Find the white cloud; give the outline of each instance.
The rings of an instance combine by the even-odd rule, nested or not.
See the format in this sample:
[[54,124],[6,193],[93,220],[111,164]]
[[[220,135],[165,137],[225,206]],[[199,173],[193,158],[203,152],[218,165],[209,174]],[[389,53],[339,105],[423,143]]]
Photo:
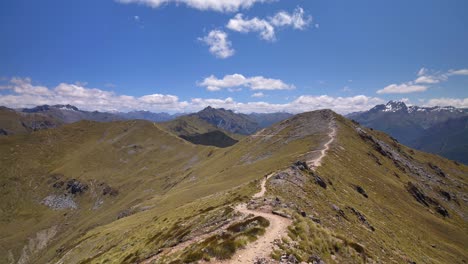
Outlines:
[[30,94],[34,95],[37,94],[42,95],[46,95],[50,94],[50,92],[47,87],[41,86],[34,86],[31,84],[31,80],[30,78],[26,78],[22,79],[21,78],[13,77],[10,82],[12,86],[7,86],[7,88],[11,88],[15,93],[22,94]]
[[279,12],[274,16],[269,19],[271,24],[277,27],[291,26],[296,29],[302,30],[306,28],[312,21],[312,17],[310,16],[305,16],[305,13],[302,7],[297,7],[292,14],[288,13],[289,12],[281,11]]
[[275,30],[273,26],[267,21],[262,19],[257,18],[249,19],[244,19],[243,14],[238,14],[232,19],[230,19],[226,27],[231,30],[243,33],[254,32],[258,32],[263,39],[271,41],[275,40]]
[[[367,110],[376,105],[385,102],[381,99],[362,95],[351,97],[333,97],[326,95],[318,96],[302,95],[292,101],[282,104],[274,104],[266,102],[237,102],[231,97],[223,99],[209,98],[194,98],[187,101],[180,101],[178,97],[174,95],[153,94],[137,97],[126,95],[119,95],[111,91],[106,91],[99,89],[82,87],[75,84],[62,83],[53,88],[33,85],[29,78],[12,78],[8,84],[9,93],[0,93],[0,105],[16,108],[29,107],[45,104],[71,104],[85,110],[112,111],[116,110],[121,111],[144,110],[156,112],[189,112],[198,111],[208,106],[231,109],[242,113],[259,112],[274,112],[283,111],[295,113],[327,108],[342,113]],[[231,84],[236,82],[236,78],[243,79],[238,76],[233,78]]]
[[377,91],[378,94],[389,94],[396,93],[401,94],[417,92],[422,92],[427,90],[428,88],[427,86],[419,85],[414,84],[413,82],[408,82],[410,83],[397,84],[393,84],[389,85],[384,88]]
[[468,69],[462,69],[458,70],[450,70],[448,73],[448,75],[452,76],[455,75],[468,75]]
[[233,56],[235,52],[232,48],[232,44],[228,39],[228,35],[224,31],[218,30],[211,30],[208,35],[202,38],[198,39],[203,42],[210,47],[209,50],[213,55],[219,58],[224,59]]
[[452,106],[458,108],[468,108],[468,98],[433,98],[435,99],[430,99],[423,105],[428,106]]
[[226,27],[231,30],[238,32],[244,33],[255,32],[259,33],[261,38],[268,41],[272,41],[276,40],[275,28],[290,27],[295,29],[302,30],[306,28],[312,21],[312,16],[306,16],[302,8],[299,7],[294,10],[295,11],[291,14],[285,11],[281,11],[272,17],[268,17],[267,19],[261,19],[257,17],[250,19],[245,19],[243,14],[237,14],[234,18],[230,19]]
[[34,85],[30,78],[12,78],[6,87],[13,93],[9,94],[0,94],[0,105],[4,105],[12,107],[31,107],[44,104],[54,105],[55,104],[71,104],[86,110],[112,111],[117,109],[122,111],[133,110],[172,111],[183,111],[183,108],[186,103],[178,101],[178,96],[157,94],[147,95],[140,97],[136,97],[125,95],[118,95],[113,92],[94,88],[88,88],[75,84],[61,83],[52,89],[42,86]]
[[283,112],[297,113],[322,109],[331,109],[339,113],[344,114],[352,112],[368,110],[378,104],[384,103],[384,99],[369,97],[362,95],[351,97],[332,97],[327,95],[317,96],[312,96],[304,95],[288,103],[282,104],[274,104],[266,102],[249,102],[245,103],[237,102],[230,97],[223,99],[202,99],[200,98],[192,99],[189,104],[187,110],[190,111],[197,111],[205,107],[210,106],[217,108],[225,108],[244,113],[259,112],[267,113],[278,112]]
[[434,84],[438,83],[442,81],[442,79],[435,76],[419,76],[415,81],[416,84]]
[[400,84],[391,84],[384,88],[377,91],[378,94],[393,93],[404,93],[423,92],[427,90],[430,85],[436,84],[447,81],[451,76],[462,75],[468,75],[468,69],[451,70],[447,72],[435,72],[423,67],[418,71],[416,80]]
[[140,17],[137,15],[135,15],[134,18],[135,21],[139,22],[140,21]]
[[179,4],[185,4],[186,6],[200,10],[210,10],[220,12],[234,12],[240,9],[246,9],[252,6],[257,3],[271,2],[273,0],[115,0],[115,1],[126,4],[133,3],[145,5],[155,8],[159,7],[163,5],[172,3]]
[[295,89],[294,85],[284,83],[282,80],[276,79],[266,78],[262,76],[246,77],[241,74],[233,74],[231,75],[227,75],[220,79],[212,75],[206,78],[200,83],[198,83],[198,86],[205,87],[209,91],[218,91],[224,88],[241,87],[247,87],[253,90],[288,90]]
[[417,76],[422,76],[426,75],[427,71],[427,69],[423,67],[424,68],[422,68],[418,71]]
[[252,97],[257,98],[261,98],[265,96],[264,93],[260,92],[259,92],[252,94],[251,98]]

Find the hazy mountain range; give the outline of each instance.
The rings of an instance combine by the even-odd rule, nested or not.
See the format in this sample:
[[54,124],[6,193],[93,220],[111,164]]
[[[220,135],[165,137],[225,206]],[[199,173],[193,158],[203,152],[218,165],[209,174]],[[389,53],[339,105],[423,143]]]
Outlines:
[[448,158],[468,164],[468,142],[467,138],[468,124],[468,109],[460,109],[452,107],[430,107],[408,106],[403,102],[391,101],[384,105],[378,105],[367,111],[347,115],[347,117],[352,119],[367,127],[383,131],[395,138],[404,144],[422,150],[441,155]]

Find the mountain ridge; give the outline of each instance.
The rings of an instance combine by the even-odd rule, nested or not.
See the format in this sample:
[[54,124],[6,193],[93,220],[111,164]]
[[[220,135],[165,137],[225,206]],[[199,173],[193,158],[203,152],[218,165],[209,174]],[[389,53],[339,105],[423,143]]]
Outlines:
[[[428,134],[432,130],[438,130],[441,138],[448,134],[453,133],[447,126],[444,131],[443,124],[447,122],[458,122],[456,120],[468,116],[468,109],[462,108],[456,108],[451,106],[439,107],[440,106],[432,107],[407,106],[404,102],[390,101],[384,105],[378,105],[367,111],[347,115],[348,118],[355,120],[364,126],[383,131],[387,133],[406,145],[417,148],[431,144],[430,139],[423,143],[424,135]],[[462,151],[455,155],[450,155],[450,158],[460,161],[466,162],[464,158],[468,155],[468,151]],[[431,151],[432,153],[444,155],[444,152],[433,149]],[[458,143],[454,140],[449,148],[456,148]],[[423,148],[428,151],[431,148]],[[455,128],[464,129],[459,126]],[[462,143],[461,138],[458,141]]]
[[[239,248],[251,245],[269,228],[265,221],[235,212],[236,205],[246,202],[248,210],[258,210],[290,217],[292,224],[288,229],[287,237],[272,248],[272,258],[279,260],[282,256],[299,261],[318,259],[329,262],[366,262],[381,261],[454,262],[467,257],[463,250],[467,240],[462,231],[467,220],[466,183],[467,167],[433,155],[410,149],[381,132],[364,128],[329,110],[321,110],[297,115],[243,138],[236,144],[227,148],[195,145],[162,128],[159,124],[141,120],[100,123],[89,121],[68,124],[56,129],[0,138],[0,153],[12,153],[0,159],[0,181],[5,190],[2,194],[1,232],[6,238],[0,241],[1,256],[44,263],[48,262],[71,263],[112,261],[122,263],[133,263],[157,256],[156,263],[181,263],[207,259],[216,260],[233,257]],[[315,169],[309,168],[306,161],[318,158],[329,140],[330,125],[336,126],[336,137]],[[264,197],[251,197],[260,190],[262,179],[273,174],[266,182]],[[168,251],[185,241],[195,241],[183,250]],[[68,205],[72,200],[77,208],[53,208],[58,204]],[[36,215],[32,221],[28,215]]]

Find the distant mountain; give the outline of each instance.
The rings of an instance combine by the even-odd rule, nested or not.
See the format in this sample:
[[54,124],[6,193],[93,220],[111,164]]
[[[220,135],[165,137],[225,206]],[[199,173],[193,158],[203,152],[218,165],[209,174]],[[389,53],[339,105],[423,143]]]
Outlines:
[[283,112],[280,112],[276,113],[252,113],[248,115],[250,119],[251,119],[256,122],[259,126],[259,127],[264,128],[268,127],[276,123],[284,120],[289,118],[293,116],[293,114]]
[[[394,101],[390,101],[386,104],[378,105],[367,111],[347,115],[347,117],[354,120],[367,127],[383,131],[389,134],[404,144],[419,149],[421,149],[460,161],[463,155],[467,156],[468,152],[463,152],[462,155],[455,155],[445,156],[446,152],[437,151],[433,148],[422,147],[435,143],[429,139],[434,140],[435,133],[440,137],[444,137],[444,133],[452,133],[456,134],[463,131],[454,131],[453,129],[463,129],[462,126],[455,126],[449,131],[447,126],[452,124],[450,121],[468,116],[468,109],[459,109],[451,106],[439,107],[430,107],[408,106],[403,102]],[[446,145],[444,149],[451,149],[459,144],[452,141],[446,142],[454,145]],[[438,131],[431,134],[432,130]]]
[[133,112],[123,113],[118,113],[119,116],[125,119],[132,119],[130,120],[138,119],[151,121],[156,122],[164,122],[172,120],[181,115],[179,114],[170,114],[162,112],[163,113],[155,113],[147,111],[131,111]]
[[468,164],[468,116],[452,119],[451,119],[439,124],[435,125],[429,129],[425,130],[423,134],[410,144],[420,150],[427,152],[435,153],[453,160],[456,160]]
[[61,121],[49,116],[38,113],[22,113],[6,107],[0,106],[0,135],[24,134],[27,133],[43,129],[52,128],[59,126],[63,124]]
[[248,135],[254,133],[261,128],[258,123],[253,120],[246,114],[235,113],[231,110],[227,110],[222,108],[218,109],[213,108],[209,106],[208,107],[196,113],[191,114],[188,116],[194,116],[199,118],[217,127],[233,133],[237,134]]
[[123,120],[124,118],[118,115],[110,113],[95,111],[92,112],[88,111],[81,110],[74,106],[67,104],[69,105],[43,105],[32,108],[27,108],[21,109],[21,112],[26,113],[39,113],[53,118],[61,121],[64,123],[73,123],[78,121],[85,120],[101,122],[105,122]]
[[276,123],[286,119],[292,116],[292,114],[286,113],[254,113],[248,114],[236,113],[231,110],[227,110],[222,108],[218,109],[209,106],[197,113],[190,114],[189,116],[195,116],[217,127],[235,134],[249,135],[254,133],[263,128],[268,127]]

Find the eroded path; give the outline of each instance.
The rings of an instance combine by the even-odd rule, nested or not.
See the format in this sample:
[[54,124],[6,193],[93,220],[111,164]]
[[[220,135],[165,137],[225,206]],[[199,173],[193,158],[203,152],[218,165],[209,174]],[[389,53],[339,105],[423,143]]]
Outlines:
[[[265,234],[236,253],[230,260],[218,261],[210,261],[210,263],[222,263],[226,264],[233,263],[253,263],[258,259],[263,258],[269,260],[272,252],[275,240],[279,240],[283,237],[287,235],[288,226],[292,224],[292,220],[275,215],[270,212],[266,212],[248,209],[246,204],[240,204],[235,207],[235,210],[245,215],[259,216],[268,220],[270,224],[266,229]],[[333,119],[330,124],[329,140],[324,144],[322,149],[311,151],[312,152],[320,152],[320,155],[312,159],[307,161],[308,166],[313,170],[320,166],[322,160],[325,156],[336,136],[337,129]],[[185,242],[169,250],[166,254],[182,250],[194,243],[200,242],[214,233],[212,232]],[[266,192],[266,183],[274,174],[274,172],[263,179],[260,186],[261,187],[260,191],[252,196],[253,199],[258,199],[263,197]],[[151,263],[159,257],[155,256],[140,263]]]
[[335,140],[336,136],[337,129],[334,121],[333,119],[330,123],[330,131],[328,135],[329,139],[324,145],[323,149],[320,150],[320,154],[317,158],[307,161],[307,166],[308,164],[309,168],[314,169],[320,166],[323,158],[325,157],[326,153],[329,149],[332,142]]
[[[270,258],[273,248],[273,244],[275,240],[287,235],[287,227],[293,222],[289,219],[285,218],[269,213],[247,209],[246,204],[241,204],[236,207],[237,211],[243,214],[263,217],[269,221],[270,225],[267,227],[264,235],[260,237],[255,241],[247,245],[246,248],[239,250],[232,259],[226,261],[218,262],[219,263],[253,263],[258,258]],[[274,174],[271,174],[261,182],[261,191],[255,194],[252,198],[259,198],[263,197],[266,191],[266,181]]]
[[[284,218],[273,214],[255,210],[248,210],[246,204],[241,204],[236,207],[237,211],[243,214],[265,217],[270,223],[269,227],[266,230],[265,234],[252,243],[248,244],[245,248],[238,251],[233,258],[227,261],[217,262],[218,263],[254,263],[256,259],[262,258],[269,259],[272,252],[275,240],[287,235],[287,227],[293,223],[290,219]],[[320,166],[322,160],[325,156],[330,147],[331,143],[335,140],[337,130],[333,119],[330,123],[330,131],[328,134],[329,140],[324,144],[323,149],[320,150],[320,154],[317,158],[307,161],[308,165],[312,170]],[[257,193],[253,195],[253,198],[260,198],[264,196],[266,192],[266,181],[275,174],[270,174],[261,182],[261,190]]]

